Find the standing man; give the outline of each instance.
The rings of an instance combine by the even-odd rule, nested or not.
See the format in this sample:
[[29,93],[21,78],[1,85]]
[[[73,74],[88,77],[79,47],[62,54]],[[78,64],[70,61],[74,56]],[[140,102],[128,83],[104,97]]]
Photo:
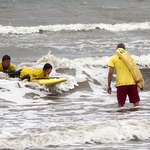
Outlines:
[[10,73],[16,70],[16,66],[12,63],[11,64],[11,59],[9,55],[4,55],[2,58],[2,62],[0,62],[0,72],[9,73]]
[[[133,103],[134,106],[139,106],[140,96],[139,98],[138,88],[132,74],[131,73],[129,69],[124,62],[118,55],[113,55],[108,64],[109,68],[108,77],[108,86],[107,91],[110,95],[111,93],[111,83],[113,75],[114,69],[116,72],[116,81],[117,93],[118,107],[123,107],[125,103],[127,97],[128,95],[130,103]],[[119,43],[117,46],[117,50],[119,48],[123,48],[125,51],[125,45],[123,43]]]

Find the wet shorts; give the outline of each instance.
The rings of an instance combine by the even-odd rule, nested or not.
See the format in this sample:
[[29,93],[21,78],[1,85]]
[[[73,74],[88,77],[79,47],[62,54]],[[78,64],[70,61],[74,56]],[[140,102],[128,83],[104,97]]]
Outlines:
[[130,103],[135,103],[140,101],[140,96],[139,98],[138,90],[136,85],[124,85],[126,86],[121,86],[117,87],[117,95],[118,103],[122,105],[124,105],[127,97],[128,96]]

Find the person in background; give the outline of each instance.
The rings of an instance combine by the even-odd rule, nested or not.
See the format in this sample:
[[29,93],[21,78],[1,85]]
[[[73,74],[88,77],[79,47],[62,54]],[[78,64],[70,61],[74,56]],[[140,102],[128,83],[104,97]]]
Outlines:
[[43,67],[42,69],[36,69],[24,68],[19,70],[12,73],[8,73],[9,77],[15,78],[16,77],[20,78],[22,80],[27,79],[28,81],[32,81],[36,79],[40,79],[49,78],[49,74],[51,73],[52,69],[52,65],[48,63],[46,63]]
[[16,70],[16,66],[12,63],[11,64],[11,59],[9,55],[4,55],[2,58],[2,62],[0,62],[0,72],[9,73],[14,72]]
[[[113,75],[114,69],[116,72],[116,79],[117,93],[118,107],[123,107],[125,103],[127,95],[129,97],[129,101],[135,105],[133,106],[139,106],[140,96],[139,98],[138,88],[132,74],[131,73],[129,69],[120,57],[116,55],[115,55],[113,56],[112,56],[108,64],[109,68],[108,77],[108,86],[107,91],[110,95],[111,93],[111,83]],[[117,46],[117,50],[119,48],[123,48],[125,51],[125,45],[123,43],[119,43]]]

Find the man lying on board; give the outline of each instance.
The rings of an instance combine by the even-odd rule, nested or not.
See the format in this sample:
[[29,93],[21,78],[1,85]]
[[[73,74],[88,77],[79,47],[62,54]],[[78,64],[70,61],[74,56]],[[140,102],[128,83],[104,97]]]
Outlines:
[[36,79],[44,79],[49,78],[49,74],[51,73],[52,69],[52,65],[48,63],[46,63],[43,67],[42,69],[36,69],[24,68],[19,70],[12,73],[8,73],[9,77],[16,78],[14,77],[18,77],[22,80],[27,79],[28,81],[32,81]]
[[11,62],[11,57],[8,55],[4,55],[2,58],[2,62],[0,62],[0,72],[9,73],[14,72],[16,70],[16,66],[12,63]]

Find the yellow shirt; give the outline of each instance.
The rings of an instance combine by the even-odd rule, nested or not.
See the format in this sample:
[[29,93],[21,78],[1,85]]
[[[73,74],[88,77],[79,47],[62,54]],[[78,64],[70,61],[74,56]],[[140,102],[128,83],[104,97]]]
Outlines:
[[22,70],[20,74],[20,77],[22,77],[29,74],[30,76],[30,81],[37,79],[49,78],[49,76],[48,75],[44,76],[43,72],[44,74],[43,69],[33,70],[29,68],[25,68],[23,69]]
[[134,79],[133,76],[128,68],[121,58],[120,58],[116,55],[115,55],[110,59],[110,63],[109,61],[108,66],[110,66],[114,68],[115,68],[117,77],[116,78],[116,84],[117,86],[130,85],[134,85],[136,84]]
[[0,72],[10,73],[11,72],[16,70],[16,66],[14,64],[10,63],[10,65],[8,69],[6,70],[3,69],[2,62],[0,62]]

